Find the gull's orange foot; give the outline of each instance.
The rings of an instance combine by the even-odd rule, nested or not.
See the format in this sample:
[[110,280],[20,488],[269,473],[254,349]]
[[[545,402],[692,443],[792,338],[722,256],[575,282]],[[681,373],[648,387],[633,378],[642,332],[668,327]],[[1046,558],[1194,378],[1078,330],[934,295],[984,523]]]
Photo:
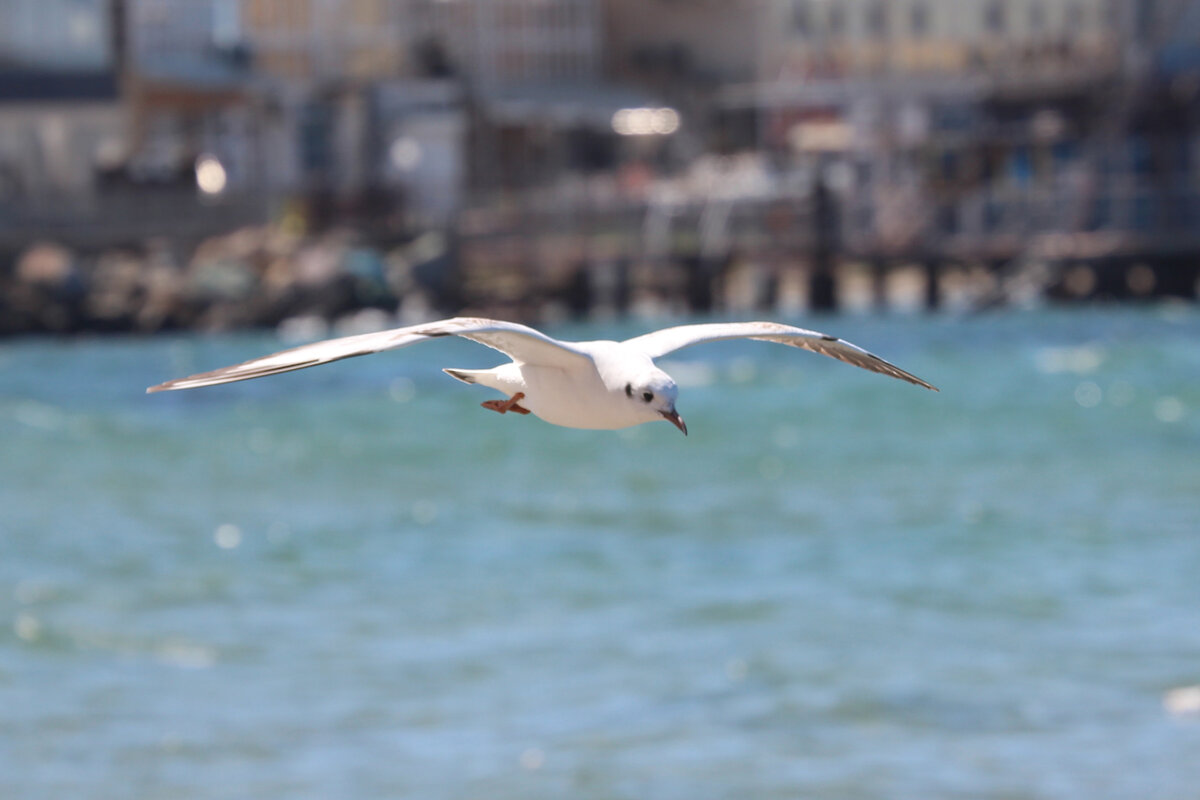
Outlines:
[[517,404],[525,395],[521,392],[517,392],[506,400],[491,400],[481,403],[482,407],[495,411],[502,414],[512,411],[519,414],[527,414],[532,413],[527,409]]

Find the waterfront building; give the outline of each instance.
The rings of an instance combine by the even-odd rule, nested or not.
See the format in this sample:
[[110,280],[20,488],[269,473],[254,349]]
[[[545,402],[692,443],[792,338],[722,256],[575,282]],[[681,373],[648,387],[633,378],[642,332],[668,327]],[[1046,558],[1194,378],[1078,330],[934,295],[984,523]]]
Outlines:
[[106,0],[0,0],[0,91],[0,226],[20,224],[15,220],[32,206],[46,205],[89,192],[98,158],[121,136],[121,116],[118,100],[118,52]]

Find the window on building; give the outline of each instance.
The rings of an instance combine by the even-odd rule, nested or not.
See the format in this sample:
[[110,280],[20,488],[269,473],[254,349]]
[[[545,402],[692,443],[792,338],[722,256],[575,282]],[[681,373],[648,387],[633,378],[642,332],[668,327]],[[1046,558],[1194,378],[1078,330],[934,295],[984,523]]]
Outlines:
[[105,0],[4,0],[0,5],[0,66],[18,66],[40,70],[59,71],[83,71],[102,70],[111,66],[110,15]]
[[1073,2],[1067,5],[1065,16],[1065,22],[1067,33],[1077,34],[1085,24],[1085,14],[1082,5],[1078,2]]
[[995,34],[1003,34],[1006,30],[1007,24],[1004,2],[1001,0],[992,0],[985,6],[984,17],[984,27],[987,32]]
[[846,18],[844,6],[840,3],[830,4],[827,21],[827,25],[828,31],[831,36],[841,36],[845,34],[846,26]]
[[812,32],[812,10],[808,0],[795,0],[792,11],[792,23],[794,31],[801,36],[809,36]]
[[913,36],[920,38],[928,35],[930,24],[930,19],[928,6],[923,2],[917,2],[910,8],[910,29]]
[[1125,15],[1124,13],[1126,9],[1125,0],[1107,0],[1104,11],[1104,16],[1105,24],[1111,28],[1116,28],[1124,24],[1125,20]]
[[329,174],[334,165],[333,152],[333,115],[330,106],[317,102],[305,104],[301,111],[298,131],[300,164],[305,174],[312,177],[322,177]]
[[883,0],[874,0],[867,9],[866,28],[869,34],[878,37],[883,37],[887,35],[888,31],[888,8],[887,3]]
[[1046,10],[1043,2],[1033,2],[1029,8],[1029,24],[1030,32],[1035,35],[1044,33],[1046,26]]

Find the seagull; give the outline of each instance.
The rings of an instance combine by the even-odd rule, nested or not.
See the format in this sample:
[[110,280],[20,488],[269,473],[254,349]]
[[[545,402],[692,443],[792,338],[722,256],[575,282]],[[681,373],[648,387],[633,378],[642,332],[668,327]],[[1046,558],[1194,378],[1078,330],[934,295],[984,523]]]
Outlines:
[[502,352],[512,361],[489,369],[446,368],[443,372],[460,381],[499,390],[507,398],[484,401],[482,407],[501,413],[533,414],[548,423],[569,428],[614,430],[665,419],[687,435],[687,426],[675,407],[679,389],[675,381],[654,363],[657,358],[687,347],[708,342],[737,339],[773,342],[804,349],[935,391],[934,386],[855,345],[834,336],[774,322],[737,322],[693,324],[665,328],[620,342],[606,341],[562,342],[523,324],[482,318],[458,317],[416,325],[326,340],[296,347],[234,365],[166,382],[146,389],[148,393],[195,388],[269,376],[357,356],[405,347],[436,338],[456,335]]

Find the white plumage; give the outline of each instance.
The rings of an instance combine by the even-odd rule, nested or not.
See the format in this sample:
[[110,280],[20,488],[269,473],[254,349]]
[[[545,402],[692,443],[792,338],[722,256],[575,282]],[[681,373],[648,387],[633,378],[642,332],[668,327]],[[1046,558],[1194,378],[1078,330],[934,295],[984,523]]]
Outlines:
[[678,388],[673,379],[655,365],[653,360],[674,351],[705,342],[736,339],[768,341],[805,349],[935,391],[936,387],[853,344],[825,334],[772,322],[709,323],[666,328],[621,342],[610,341],[562,342],[522,324],[486,319],[460,317],[378,332],[338,338],[300,346],[238,364],[152,386],[148,392],[195,388],[255,378],[309,367],[351,357],[404,347],[431,339],[455,334],[505,353],[512,361],[486,370],[446,369],[447,374],[465,382],[481,384],[502,392],[509,399],[489,401],[483,406],[501,412],[531,413],[555,425],[592,429],[618,429],[664,418],[687,432],[675,408]]

